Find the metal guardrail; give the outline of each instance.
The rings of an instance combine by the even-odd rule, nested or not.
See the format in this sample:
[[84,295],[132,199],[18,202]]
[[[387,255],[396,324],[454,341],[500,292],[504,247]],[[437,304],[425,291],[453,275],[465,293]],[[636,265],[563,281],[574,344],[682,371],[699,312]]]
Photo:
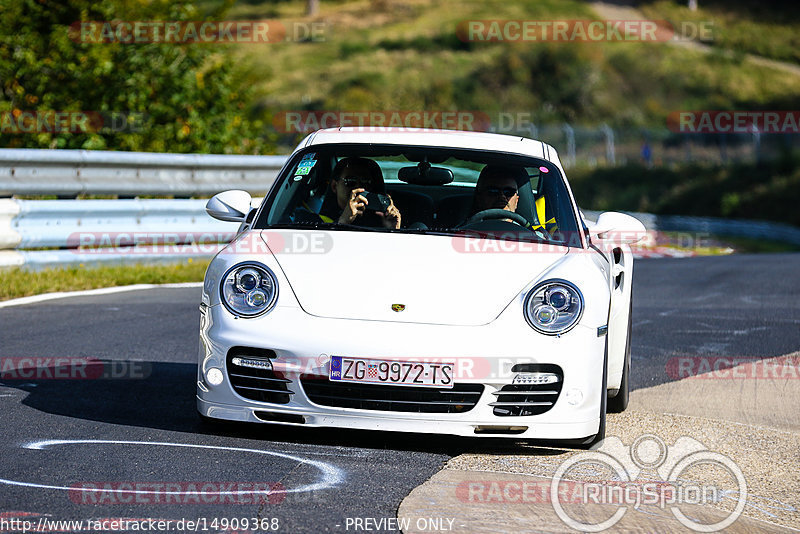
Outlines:
[[132,200],[46,200],[40,201],[6,200],[5,204],[16,203],[16,213],[5,232],[0,233],[0,243],[11,243],[13,248],[28,249],[49,247],[62,248],[75,248],[82,244],[91,246],[90,240],[98,241],[104,236],[125,240],[126,235],[172,235],[180,244],[190,239],[207,241],[210,237],[219,238],[217,242],[229,241],[235,234],[239,224],[215,220],[205,213],[205,200],[136,199]]
[[71,265],[140,262],[160,262],[206,258],[214,254],[233,238],[239,227],[238,223],[222,222],[209,217],[204,210],[206,200],[140,199],[130,200],[35,200],[0,199],[0,266],[24,266],[31,269]]
[[[116,200],[26,200],[0,198],[0,266],[17,265],[33,269],[74,264],[172,261],[208,257],[220,249],[236,232],[238,224],[216,221],[205,214],[205,200],[126,199]],[[287,160],[286,156],[253,156],[143,153],[75,150],[0,149],[0,196],[45,194],[62,196],[99,195],[138,196],[144,195],[208,196],[227,189],[243,189],[255,194],[266,193]],[[788,225],[761,221],[745,221],[706,217],[663,216],[631,212],[650,230],[693,232],[774,240],[800,245],[800,229]],[[167,246],[151,254],[127,245],[151,243],[158,240],[179,244],[202,243],[198,249],[184,248],[178,253],[170,253]],[[588,219],[596,218],[600,212],[584,211]],[[100,246],[102,254],[91,248]]]
[[187,196],[209,196],[226,189],[243,189],[255,194],[265,194],[288,158],[284,156],[266,156],[146,153],[109,151],[27,149],[0,149],[0,197],[16,195],[55,195],[63,197],[75,197],[79,195],[110,195],[129,196],[152,195]]
[[[707,233],[713,235],[767,240],[800,245],[800,228],[785,224],[766,221],[733,219],[728,219],[712,217],[675,216],[633,212],[624,212],[640,220],[648,230],[675,232]],[[581,210],[587,219],[596,220],[601,212],[595,211]]]
[[[237,232],[238,224],[214,220],[205,213],[205,200],[157,199],[115,200],[52,200],[32,201],[0,198],[0,266],[23,266],[27,269],[89,264],[174,262],[208,258],[220,250]],[[800,245],[800,229],[788,225],[759,221],[748,221],[701,217],[665,216],[642,213],[629,213],[643,222],[648,230],[704,233],[780,241]],[[601,212],[583,210],[586,219],[595,220]]]

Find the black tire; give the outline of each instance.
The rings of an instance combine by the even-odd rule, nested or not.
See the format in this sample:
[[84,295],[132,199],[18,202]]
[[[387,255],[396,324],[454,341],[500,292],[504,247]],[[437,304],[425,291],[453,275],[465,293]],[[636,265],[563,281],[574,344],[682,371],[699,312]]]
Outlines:
[[629,313],[625,354],[625,359],[620,387],[616,395],[608,399],[607,406],[608,413],[623,413],[627,408],[629,403],[630,391],[630,383],[629,379],[630,375],[631,353],[631,349],[630,345],[632,326],[632,293],[631,295],[631,303]]

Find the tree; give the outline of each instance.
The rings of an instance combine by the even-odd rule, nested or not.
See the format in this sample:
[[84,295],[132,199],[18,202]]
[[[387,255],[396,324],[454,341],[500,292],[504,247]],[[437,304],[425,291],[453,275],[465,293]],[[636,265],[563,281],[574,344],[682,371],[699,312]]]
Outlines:
[[[23,0],[18,2],[6,2],[1,13],[4,29],[0,38],[0,112],[6,118],[25,112],[44,116],[55,111],[83,111],[98,116],[135,117],[140,121],[132,127],[103,123],[103,129],[93,128],[62,132],[52,131],[18,132],[0,127],[0,146],[18,147],[110,149],[177,152],[217,152],[258,153],[272,148],[269,140],[260,135],[261,125],[248,117],[246,83],[242,74],[220,52],[223,45],[197,42],[180,44],[161,42],[126,44],[111,37],[112,42],[94,42],[79,31],[76,21],[113,21],[107,28],[115,28],[123,21],[196,21],[203,18],[192,4],[171,4],[167,1],[143,2],[124,0],[110,3],[87,0]],[[215,12],[207,17],[220,18],[223,12]]]

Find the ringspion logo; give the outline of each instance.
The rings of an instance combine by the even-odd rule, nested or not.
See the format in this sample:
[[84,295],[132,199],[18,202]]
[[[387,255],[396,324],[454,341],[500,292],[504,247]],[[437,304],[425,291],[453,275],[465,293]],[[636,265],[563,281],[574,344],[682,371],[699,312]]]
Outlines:
[[[639,509],[643,504],[669,510],[679,523],[694,532],[715,532],[725,529],[735,522],[742,513],[747,501],[747,484],[743,473],[736,463],[727,456],[710,450],[697,440],[684,436],[669,447],[659,436],[644,433],[628,447],[616,436],[607,437],[599,450],[580,453],[570,457],[557,468],[550,487],[550,500],[557,515],[569,527],[582,532],[600,532],[614,527],[630,509]],[[712,505],[727,499],[736,504],[726,517],[714,523],[704,523],[691,512],[687,515],[683,510],[696,505]],[[605,519],[587,519],[585,507],[592,504],[614,505],[618,508]],[[573,481],[582,477],[591,472],[592,481],[583,481],[577,488]],[[573,507],[576,496],[580,504]]]

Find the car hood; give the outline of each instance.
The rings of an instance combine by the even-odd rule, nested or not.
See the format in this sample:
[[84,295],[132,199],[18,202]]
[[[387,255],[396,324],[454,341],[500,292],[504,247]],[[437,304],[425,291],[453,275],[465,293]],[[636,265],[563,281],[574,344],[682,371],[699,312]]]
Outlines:
[[[494,320],[519,293],[546,269],[567,254],[569,248],[473,238],[376,232],[316,231],[311,239],[325,245],[312,252],[305,246],[295,251],[286,246],[291,240],[284,235],[276,241],[274,233],[264,230],[261,234],[283,271],[301,307],[308,313],[319,317],[455,325],[484,325]],[[392,305],[404,305],[403,311],[395,311]]]

